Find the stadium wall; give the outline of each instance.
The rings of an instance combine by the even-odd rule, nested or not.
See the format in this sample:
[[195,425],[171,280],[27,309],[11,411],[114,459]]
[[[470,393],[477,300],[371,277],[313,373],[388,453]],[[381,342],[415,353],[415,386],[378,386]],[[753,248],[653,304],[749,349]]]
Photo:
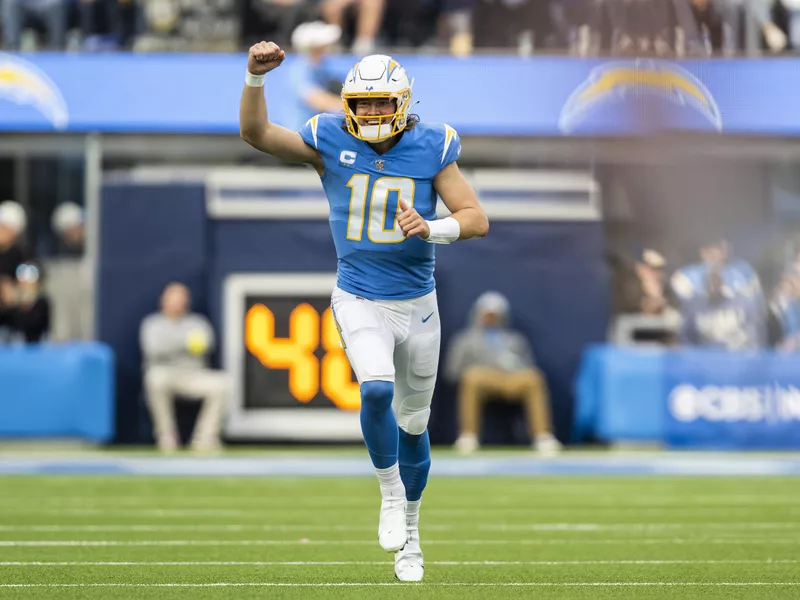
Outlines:
[[[249,375],[236,356],[248,358],[242,343],[242,319],[231,319],[225,296],[247,303],[247,293],[278,312],[308,301],[323,311],[335,279],[336,259],[323,204],[315,209],[304,208],[296,215],[268,216],[271,199],[260,197],[259,186],[245,199],[242,194],[217,194],[219,180],[209,176],[198,182],[154,182],[153,178],[109,177],[103,187],[98,297],[98,334],[114,351],[117,358],[117,441],[129,443],[142,439],[141,359],[137,331],[142,318],[156,309],[161,288],[171,280],[184,280],[193,294],[195,310],[209,314],[221,341],[214,363],[234,369],[237,394],[226,434],[229,439],[296,439],[339,440],[352,438],[355,413],[348,414],[349,422],[337,421],[331,401],[322,394],[307,405],[292,401],[285,374],[271,378],[270,391],[247,389]],[[585,176],[577,176],[579,192],[555,189],[548,195],[523,187],[514,207],[503,201],[486,203],[494,213],[491,235],[482,240],[437,249],[436,279],[441,311],[443,351],[455,332],[466,323],[470,307],[479,294],[488,289],[498,289],[510,298],[514,325],[529,338],[552,391],[555,425],[560,436],[568,437],[572,414],[572,384],[584,345],[604,340],[608,310],[608,279],[603,256],[604,240],[598,212],[589,203],[598,203]],[[453,387],[440,379],[435,394],[430,436],[435,443],[449,443],[456,438],[456,411]],[[254,277],[259,285],[238,296],[230,294],[233,278]],[[506,428],[494,427],[490,419],[486,438],[495,441],[512,441]],[[276,430],[268,428],[282,414],[289,410],[295,421]],[[287,320],[279,318],[275,336],[288,336]],[[220,195],[229,199],[227,210],[214,202]],[[251,204],[249,218],[237,198]],[[307,287],[308,277],[322,283],[322,287]],[[502,217],[512,207],[508,215],[528,214],[527,218]],[[562,217],[551,211],[561,205]]]

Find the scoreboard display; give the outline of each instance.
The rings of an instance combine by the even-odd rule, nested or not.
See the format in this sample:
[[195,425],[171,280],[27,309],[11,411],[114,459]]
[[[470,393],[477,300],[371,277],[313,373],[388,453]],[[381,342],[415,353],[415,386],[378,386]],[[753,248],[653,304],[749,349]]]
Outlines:
[[224,316],[224,364],[234,380],[234,392],[225,434],[228,438],[259,439],[342,440],[360,439],[359,417],[360,401],[359,387],[344,351],[339,331],[330,306],[330,296],[335,284],[335,274],[291,274],[287,275],[231,275],[226,282]]
[[244,338],[246,347],[244,370],[245,389],[244,404],[247,409],[280,407],[291,408],[306,406],[314,408],[334,406],[343,410],[360,410],[359,386],[353,379],[352,370],[342,347],[340,335],[331,311],[329,298],[274,297],[254,295],[245,297]]

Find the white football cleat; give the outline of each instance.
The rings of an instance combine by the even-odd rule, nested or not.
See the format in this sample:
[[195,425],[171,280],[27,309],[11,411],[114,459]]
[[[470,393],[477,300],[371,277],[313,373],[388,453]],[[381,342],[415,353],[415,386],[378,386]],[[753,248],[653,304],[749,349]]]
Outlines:
[[407,542],[406,521],[406,501],[405,497],[393,497],[389,496],[382,499],[378,532],[379,543],[384,550],[388,552],[395,552],[401,550]]
[[395,553],[395,573],[398,580],[404,582],[421,582],[424,576],[424,567],[423,554],[418,539],[416,540],[409,536],[408,540],[404,547]]
[[480,444],[476,435],[467,433],[465,433],[460,435],[455,444],[456,451],[462,454],[471,454],[479,450]]
[[537,435],[533,445],[535,450],[543,457],[551,457],[556,455],[561,451],[562,446],[558,440],[550,433]]

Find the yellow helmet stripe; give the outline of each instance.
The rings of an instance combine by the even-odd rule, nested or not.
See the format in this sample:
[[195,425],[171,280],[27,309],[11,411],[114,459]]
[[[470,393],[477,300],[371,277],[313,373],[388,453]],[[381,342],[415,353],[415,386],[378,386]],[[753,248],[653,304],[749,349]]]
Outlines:
[[393,59],[392,59],[389,64],[389,65],[387,73],[387,82],[390,81],[392,73],[400,65]]

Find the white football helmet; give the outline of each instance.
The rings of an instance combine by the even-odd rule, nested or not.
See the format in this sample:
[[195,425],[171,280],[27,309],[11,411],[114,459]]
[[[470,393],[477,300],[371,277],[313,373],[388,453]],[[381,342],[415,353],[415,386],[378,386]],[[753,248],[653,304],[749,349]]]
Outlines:
[[[348,131],[357,138],[369,142],[378,142],[389,138],[401,132],[406,126],[411,103],[413,80],[409,81],[406,71],[397,61],[386,55],[370,55],[357,62],[346,77],[341,94],[344,104],[346,122]],[[395,113],[373,117],[369,120],[378,122],[369,125],[360,123],[355,111],[357,100],[372,98],[390,98],[396,101]]]

